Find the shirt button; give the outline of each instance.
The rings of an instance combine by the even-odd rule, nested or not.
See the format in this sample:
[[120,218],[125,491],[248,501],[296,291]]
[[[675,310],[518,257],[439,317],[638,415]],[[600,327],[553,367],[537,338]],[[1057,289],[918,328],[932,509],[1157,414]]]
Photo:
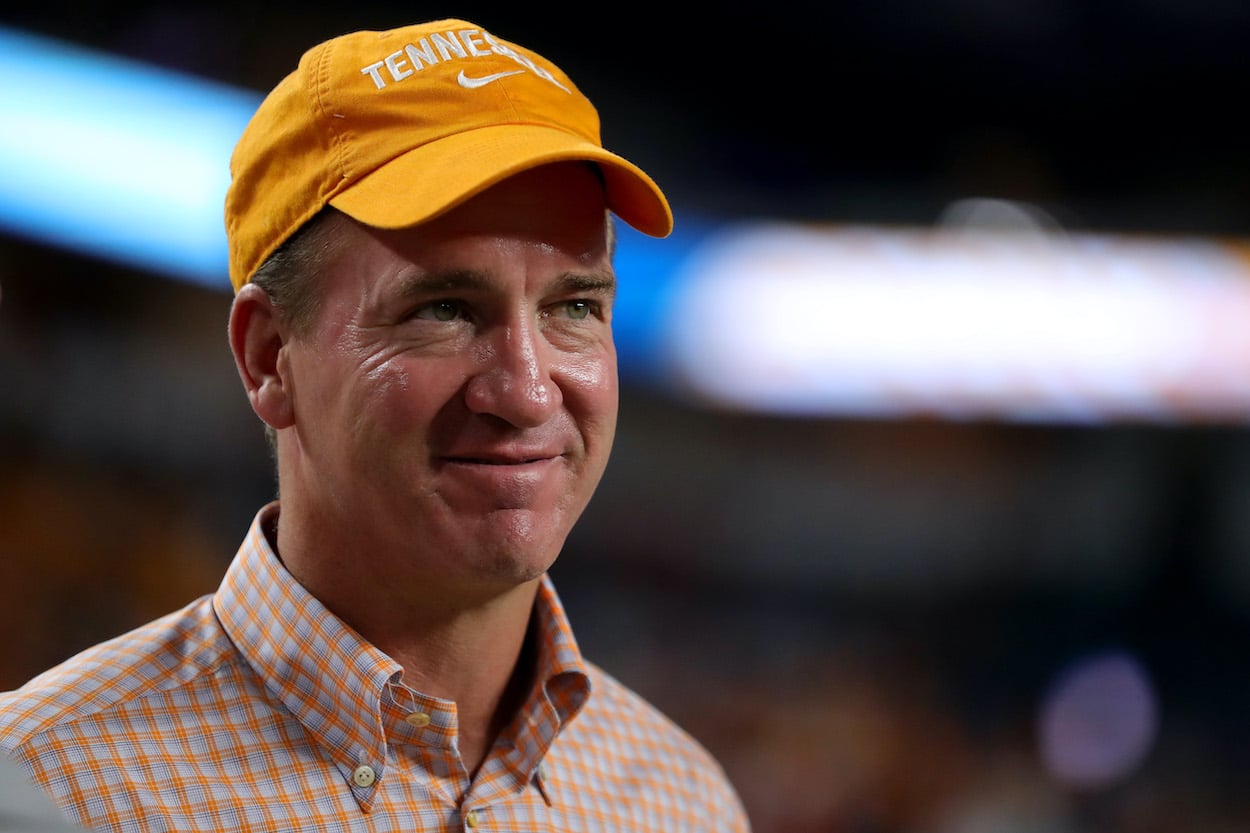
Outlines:
[[369,765],[361,765],[355,769],[352,776],[354,783],[358,786],[363,788],[371,786],[375,782],[376,776],[374,771]]
[[424,712],[413,712],[404,718],[407,723],[412,726],[418,728],[423,728],[429,725],[431,718],[429,714]]
[[465,815],[465,823],[470,828],[477,828],[479,821],[478,813],[475,811],[471,811]]

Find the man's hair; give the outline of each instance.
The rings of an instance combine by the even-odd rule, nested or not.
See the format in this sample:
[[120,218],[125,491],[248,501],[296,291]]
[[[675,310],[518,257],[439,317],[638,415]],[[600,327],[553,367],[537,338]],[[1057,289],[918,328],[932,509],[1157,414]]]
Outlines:
[[317,291],[318,277],[327,259],[334,249],[335,236],[331,233],[332,219],[340,212],[327,205],[302,226],[262,263],[250,281],[265,291],[279,316],[298,334],[305,334],[315,318],[320,305],[321,293]]
[[[297,336],[307,333],[318,312],[322,295],[318,290],[318,279],[325,262],[334,249],[335,237],[332,233],[334,215],[340,212],[327,205],[289,238],[263,262],[250,281],[264,290],[269,297],[277,315],[283,319]],[[264,432],[277,475],[277,430],[265,423]]]

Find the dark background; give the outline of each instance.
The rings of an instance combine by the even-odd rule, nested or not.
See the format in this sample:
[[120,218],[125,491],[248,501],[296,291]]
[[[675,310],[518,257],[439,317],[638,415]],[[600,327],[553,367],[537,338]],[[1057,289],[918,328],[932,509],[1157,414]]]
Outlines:
[[1238,124],[1250,87],[1245,46],[1250,10],[1237,0],[1067,0],[787,3],[764,11],[754,3],[702,12],[684,4],[401,4],[390,2],[241,4],[114,2],[85,13],[80,3],[49,1],[0,17],[14,25],[260,91],[272,86],[313,42],[357,28],[387,28],[422,18],[465,17],[558,61],[605,113],[605,141],[642,162],[688,210],[925,222],[954,197],[986,193],[1038,202],[1085,227],[1244,232],[1247,146]]
[[[760,830],[896,833],[1232,831],[1250,828],[1247,621],[1250,581],[1250,439],[1243,424],[1069,426],[918,420],[778,419],[702,410],[657,390],[627,387],[615,457],[604,484],[555,571],[585,650],[672,714],[721,757]],[[44,2],[0,13],[0,22],[260,91],[274,84],[312,43],[345,31],[461,16],[557,61],[600,106],[606,142],[656,176],[682,218],[774,218],[928,225],[954,200],[977,195],[1030,202],[1073,229],[1245,238],[1250,231],[1243,110],[1250,97],[1250,6],[1237,2],[858,2],[696,11],[670,6],[347,3],[332,9],[299,4],[114,3],[87,12],[78,3]],[[0,239],[0,623],[11,636],[0,650],[0,686],[13,686],[69,653],[212,591],[254,511],[273,493],[265,446],[236,380],[223,335],[230,291],[193,287],[16,239]],[[1096,784],[1071,782],[1047,765],[1038,729],[1051,691],[1072,663],[1111,650],[1142,667],[1157,715],[1144,756]],[[1130,702],[1113,698],[1088,712],[1083,738],[1109,749]]]

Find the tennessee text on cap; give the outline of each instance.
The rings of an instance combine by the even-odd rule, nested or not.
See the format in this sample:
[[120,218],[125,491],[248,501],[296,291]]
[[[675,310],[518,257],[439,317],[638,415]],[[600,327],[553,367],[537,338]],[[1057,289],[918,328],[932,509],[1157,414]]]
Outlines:
[[225,212],[231,281],[237,291],[281,244],[328,203],[368,226],[395,228],[427,221],[513,174],[538,165],[563,160],[586,160],[598,163],[604,174],[608,207],[630,225],[651,236],[666,236],[672,229],[671,209],[657,185],[637,166],[602,148],[598,115],[592,104],[560,69],[537,54],[495,37],[466,20],[445,20],[386,31],[358,31],[325,42],[305,52],[298,66],[263,101],[234,149]]

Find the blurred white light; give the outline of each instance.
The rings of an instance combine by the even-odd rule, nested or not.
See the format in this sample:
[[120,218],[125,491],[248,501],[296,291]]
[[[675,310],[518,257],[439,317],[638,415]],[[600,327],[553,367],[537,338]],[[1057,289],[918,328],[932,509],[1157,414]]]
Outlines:
[[1014,201],[990,198],[967,198],[952,202],[938,217],[936,225],[941,228],[951,230],[990,230],[1020,232],[1030,232],[1042,238],[1062,231],[1060,224],[1046,212],[1035,206]]
[[664,324],[673,386],[723,407],[792,414],[908,415],[1092,422],[1110,419],[1245,418],[1250,415],[1250,268],[1236,252],[1213,241],[1071,235],[1049,238],[1035,232],[761,225],[726,229],[689,260],[677,280]]
[[1113,652],[1084,658],[1074,663],[1061,674],[1041,705],[1038,738],[1042,762],[1051,776],[1068,786],[1080,789],[1098,789],[1112,786],[1130,776],[1142,762],[1152,746],[1158,731],[1158,708],[1153,684],[1141,664],[1131,655]]

